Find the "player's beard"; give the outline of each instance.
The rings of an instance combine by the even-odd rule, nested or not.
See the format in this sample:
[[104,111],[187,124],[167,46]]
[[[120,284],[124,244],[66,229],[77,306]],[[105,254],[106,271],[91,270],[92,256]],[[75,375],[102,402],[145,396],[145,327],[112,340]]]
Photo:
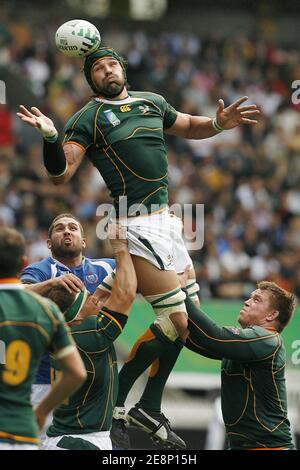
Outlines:
[[82,248],[81,246],[62,246],[58,245],[54,246],[52,244],[51,250],[52,254],[55,259],[63,258],[64,259],[72,259],[77,257],[81,254]]
[[102,86],[100,86],[96,83],[94,83],[98,91],[99,95],[103,96],[107,98],[114,98],[120,95],[124,89],[125,85],[125,80],[123,79],[121,83],[115,82],[108,83]]

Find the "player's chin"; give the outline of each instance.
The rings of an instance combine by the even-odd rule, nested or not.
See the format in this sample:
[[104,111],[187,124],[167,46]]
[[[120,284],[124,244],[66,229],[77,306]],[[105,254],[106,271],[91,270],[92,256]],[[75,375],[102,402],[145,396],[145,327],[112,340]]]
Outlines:
[[110,82],[107,87],[107,94],[113,95],[120,94],[123,89],[124,85],[116,82]]
[[238,316],[237,320],[239,324],[243,327],[244,327],[245,323],[245,317],[244,312],[245,311],[241,310]]
[[62,248],[61,253],[62,256],[66,255],[71,256],[76,256],[77,254],[80,250],[77,248],[72,244],[67,246],[65,244]]

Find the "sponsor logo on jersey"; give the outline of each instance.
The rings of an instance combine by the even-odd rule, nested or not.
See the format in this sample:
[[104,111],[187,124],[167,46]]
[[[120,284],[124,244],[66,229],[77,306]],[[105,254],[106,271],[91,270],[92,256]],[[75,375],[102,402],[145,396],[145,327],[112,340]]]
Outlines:
[[120,106],[120,110],[123,114],[125,112],[129,112],[131,111],[131,107],[128,105],[122,105]]
[[104,111],[104,113],[107,119],[113,126],[114,127],[120,124],[121,122],[113,112],[110,108],[109,110]]

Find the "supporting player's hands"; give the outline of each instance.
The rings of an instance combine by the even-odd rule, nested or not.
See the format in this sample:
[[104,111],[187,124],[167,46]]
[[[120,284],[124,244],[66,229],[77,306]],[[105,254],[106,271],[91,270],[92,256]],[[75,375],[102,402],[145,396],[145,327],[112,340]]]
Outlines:
[[31,126],[38,130],[46,140],[51,141],[49,142],[57,140],[58,133],[54,125],[53,121],[43,114],[39,109],[35,107],[31,107],[31,112],[24,106],[20,104],[20,110],[17,114],[21,119],[23,121],[27,123]]
[[256,118],[259,116],[260,112],[255,104],[240,106],[249,98],[246,96],[240,98],[226,108],[223,100],[219,98],[219,106],[216,113],[216,117],[217,123],[222,129],[227,130],[231,129],[241,124],[249,124],[251,125],[259,123]]
[[107,233],[112,247],[115,254],[121,251],[128,251],[127,244],[128,246],[127,237],[127,228],[121,225],[117,224],[110,224],[109,226],[108,224],[108,229]]
[[93,295],[93,297],[97,303],[103,306],[110,295],[110,292],[106,291],[101,288],[101,284],[100,284],[95,291]]
[[51,288],[59,286],[61,286],[71,293],[73,292],[77,293],[83,290],[84,290],[84,285],[82,281],[75,275],[72,273],[67,273],[65,274],[55,278],[51,279]]

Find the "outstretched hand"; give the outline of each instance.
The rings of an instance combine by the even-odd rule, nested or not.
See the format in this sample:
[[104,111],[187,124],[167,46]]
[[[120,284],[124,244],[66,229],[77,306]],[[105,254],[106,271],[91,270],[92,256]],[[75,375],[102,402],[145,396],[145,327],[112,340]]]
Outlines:
[[219,99],[219,106],[217,110],[216,117],[217,122],[220,127],[226,130],[231,129],[241,124],[249,124],[251,125],[259,123],[256,118],[259,116],[260,112],[255,104],[242,106],[240,105],[249,99],[245,96],[240,98],[226,108],[223,99]]
[[58,133],[54,125],[53,121],[46,116],[36,107],[32,107],[30,112],[24,105],[20,105],[20,110],[17,114],[21,119],[23,121],[27,123],[31,126],[39,131],[45,139],[50,139],[56,137]]

